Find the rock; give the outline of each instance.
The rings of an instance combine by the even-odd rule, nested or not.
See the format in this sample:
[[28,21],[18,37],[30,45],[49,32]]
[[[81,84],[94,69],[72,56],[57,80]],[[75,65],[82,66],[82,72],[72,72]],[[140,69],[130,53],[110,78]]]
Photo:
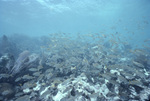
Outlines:
[[11,70],[13,66],[15,61],[13,55],[9,54],[3,54],[5,55],[1,56],[0,61],[0,73],[9,73]]
[[20,48],[19,46],[19,49],[17,48],[15,43],[9,40],[9,38],[5,35],[3,35],[0,39],[0,54],[5,54],[6,53],[13,54],[14,58],[15,57],[17,56]]
[[23,88],[23,92],[26,93],[30,93],[32,91],[28,88],[24,89]]
[[[90,101],[91,98],[89,97],[94,93],[101,93],[105,98],[106,96],[109,91],[109,90],[105,84],[100,85],[96,84],[98,85],[93,85],[87,82],[88,80],[88,78],[83,74],[82,74],[76,78],[71,78],[66,80],[62,83],[57,86],[58,91],[56,95],[54,97],[53,95],[53,100],[56,101],[60,101],[60,100],[65,98],[72,99],[70,98],[74,97],[77,99],[74,101]],[[84,100],[85,99],[87,100]]]
[[0,83],[0,95],[4,97],[3,98],[9,99],[13,97],[15,93],[15,92],[11,84],[7,83]]
[[6,35],[3,35],[1,39],[0,47],[1,53],[7,53],[11,51],[9,50],[11,45]]
[[11,72],[12,75],[14,75],[21,71],[25,66],[24,67],[24,63],[28,60],[29,52],[30,51],[25,50],[27,51],[22,51],[24,52],[20,53],[18,58],[15,63],[15,64],[12,69]]
[[32,54],[28,57],[28,60],[25,64],[29,67],[27,68],[37,67],[39,64],[39,55],[38,55],[34,53]]
[[12,68],[11,73],[13,75],[15,75],[21,71],[22,71],[22,74],[26,71],[28,70],[29,71],[28,69],[30,68],[34,68],[38,66],[39,64],[39,56],[38,55],[33,53],[34,54],[29,55],[29,51],[25,51],[21,53],[18,58],[16,62],[15,63],[14,67]]

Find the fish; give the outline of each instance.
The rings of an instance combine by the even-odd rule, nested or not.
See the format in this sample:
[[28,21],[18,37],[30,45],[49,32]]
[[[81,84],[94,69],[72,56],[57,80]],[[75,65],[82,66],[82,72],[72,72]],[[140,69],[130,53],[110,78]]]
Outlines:
[[118,76],[117,76],[119,81],[122,82],[123,82],[127,84],[128,83],[127,79],[120,75]]
[[41,72],[36,72],[32,74],[35,76],[40,76]]
[[25,75],[21,78],[24,79],[30,80],[34,78],[35,77],[33,77],[29,75]]
[[71,66],[71,70],[75,70],[76,68],[76,66]]
[[23,78],[19,77],[14,81],[17,82],[21,80]]
[[37,71],[39,70],[36,68],[31,68],[28,70],[34,72]]
[[134,61],[133,60],[133,64],[138,67],[144,68],[145,66],[142,64],[138,62]]
[[143,79],[145,79],[145,76],[147,75],[143,74],[145,73],[138,70],[136,70],[135,73],[136,75]]
[[129,81],[129,84],[140,86],[144,85],[143,84],[140,80],[131,80],[133,81]]

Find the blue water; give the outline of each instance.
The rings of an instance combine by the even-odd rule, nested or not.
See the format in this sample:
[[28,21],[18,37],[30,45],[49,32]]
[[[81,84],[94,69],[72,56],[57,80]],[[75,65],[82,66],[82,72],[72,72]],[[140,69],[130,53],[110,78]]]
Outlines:
[[61,101],[80,101],[85,99],[95,101],[118,101],[112,99],[117,99],[123,101],[131,100],[146,101],[140,99],[150,99],[150,23],[150,0],[0,0],[0,101],[9,101],[9,99],[15,101],[27,101],[27,99],[34,101],[52,101],[51,99],[58,101],[59,97],[62,96]]
[[92,34],[96,33],[100,35],[104,34],[105,35],[110,37],[112,34],[124,41],[128,42],[135,45],[149,45],[150,41],[145,44],[143,41],[150,38],[150,12],[149,14],[150,8],[150,0],[0,0],[0,36],[4,35],[10,35],[15,33],[19,34],[23,34],[31,36],[39,36],[48,35],[51,33],[68,33],[73,37],[80,33],[81,34]]

